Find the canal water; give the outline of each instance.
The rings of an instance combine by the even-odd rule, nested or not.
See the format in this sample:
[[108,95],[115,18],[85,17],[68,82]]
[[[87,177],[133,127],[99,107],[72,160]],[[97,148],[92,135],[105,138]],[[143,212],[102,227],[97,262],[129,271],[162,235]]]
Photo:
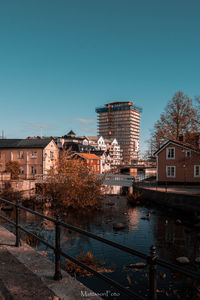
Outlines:
[[[155,207],[131,207],[127,202],[126,197],[120,196],[110,196],[105,199],[102,211],[92,212],[69,212],[62,216],[63,221],[103,237],[146,254],[150,254],[150,247],[155,244],[157,251],[157,255],[161,258],[169,262],[176,263],[176,257],[187,256],[192,263],[184,267],[188,269],[200,272],[200,267],[195,262],[195,258],[200,257],[200,245],[199,228],[192,227],[186,215],[182,216],[177,212],[156,209]],[[105,275],[118,282],[122,285],[144,297],[148,295],[148,266],[141,269],[129,268],[129,264],[134,264],[138,262],[143,262],[141,258],[136,257],[92,239],[78,234],[62,228],[61,233],[61,246],[63,251],[74,257],[86,254],[88,250],[104,269]],[[158,299],[190,299],[195,300],[200,299],[200,283],[159,267],[158,270]],[[42,237],[50,243],[54,244],[55,240],[55,233],[53,224],[29,213],[22,212],[20,216],[20,221],[21,225]],[[78,277],[76,278],[95,292],[100,294],[105,299],[130,299],[121,292],[111,287],[101,280],[94,276]],[[53,261],[55,255],[41,243],[23,234],[23,239]],[[113,227],[114,224],[119,222],[125,224],[124,229],[116,231]],[[41,211],[46,215],[53,216],[51,208]],[[61,263],[64,269],[67,262],[64,258]],[[12,217],[13,212],[3,212],[8,216]],[[7,228],[11,229],[11,226],[2,221]],[[177,219],[181,220],[182,224],[176,224]]]

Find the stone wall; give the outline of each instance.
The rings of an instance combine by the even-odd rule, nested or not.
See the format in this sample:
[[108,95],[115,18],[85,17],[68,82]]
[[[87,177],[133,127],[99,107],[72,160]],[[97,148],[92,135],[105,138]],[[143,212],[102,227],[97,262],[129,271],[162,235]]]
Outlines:
[[134,191],[140,191],[142,195],[142,199],[147,201],[151,203],[155,203],[159,205],[162,205],[189,212],[195,212],[200,213],[200,195],[195,195],[181,194],[168,192],[164,192],[152,190],[134,186]]
[[35,180],[24,180],[20,179],[18,180],[11,180],[7,181],[3,180],[0,180],[0,189],[3,189],[5,187],[5,183],[7,183],[9,182],[14,191],[22,191],[22,197],[27,198],[34,195],[35,193],[35,187],[36,183]]

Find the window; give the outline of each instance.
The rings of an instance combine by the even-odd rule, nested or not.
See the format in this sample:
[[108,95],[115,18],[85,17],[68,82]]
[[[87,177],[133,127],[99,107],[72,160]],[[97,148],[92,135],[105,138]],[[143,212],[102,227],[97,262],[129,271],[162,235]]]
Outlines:
[[194,177],[200,177],[200,165],[194,165]]
[[32,175],[37,173],[37,171],[35,166],[31,166],[30,171],[30,172]]
[[174,159],[175,157],[175,148],[173,147],[168,147],[170,148],[166,148],[166,159]]
[[30,156],[30,158],[37,158],[37,151],[31,151]]
[[191,157],[191,150],[186,150],[185,153],[185,157],[187,158]]
[[24,169],[21,167],[20,166],[19,174],[24,174]]
[[23,159],[24,157],[24,152],[22,151],[18,151],[17,156],[18,159]]
[[174,166],[166,166],[166,177],[170,178],[169,177],[175,178],[176,176],[176,167]]
[[54,152],[50,151],[50,158],[53,159],[54,157]]
[[1,151],[0,153],[0,160],[1,158]]

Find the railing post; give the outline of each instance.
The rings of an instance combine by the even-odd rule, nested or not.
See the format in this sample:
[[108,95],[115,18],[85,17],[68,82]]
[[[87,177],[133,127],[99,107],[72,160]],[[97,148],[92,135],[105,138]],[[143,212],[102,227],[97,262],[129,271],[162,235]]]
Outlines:
[[58,214],[56,218],[55,229],[55,269],[54,280],[61,280],[62,278],[61,270],[60,253],[60,221],[60,217]]
[[157,300],[157,269],[156,258],[157,260],[156,252],[156,248],[155,246],[151,246],[150,251],[149,264],[149,299],[152,300]]
[[16,203],[16,221],[15,219],[16,227],[15,225],[16,229],[16,241],[15,246],[18,247],[20,246],[20,236],[19,221],[19,201],[17,198]]

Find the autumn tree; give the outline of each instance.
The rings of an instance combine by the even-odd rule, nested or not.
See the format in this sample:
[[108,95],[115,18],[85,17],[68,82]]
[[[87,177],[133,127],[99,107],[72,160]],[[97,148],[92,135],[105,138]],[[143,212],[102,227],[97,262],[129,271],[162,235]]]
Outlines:
[[5,172],[7,172],[11,173],[11,179],[17,179],[19,178],[20,166],[18,161],[8,161],[6,164]]
[[56,166],[52,169],[49,172],[44,183],[41,185],[43,195],[50,198],[53,202],[62,206],[76,208],[97,207],[100,203],[102,195],[101,180],[94,174],[91,171],[87,166],[84,161],[79,158],[72,157],[69,151],[64,151],[60,156]]
[[196,104],[197,114],[198,115],[197,120],[199,126],[200,124],[200,96],[195,96],[194,99]]
[[155,124],[152,132],[152,136],[149,142],[151,146],[152,152],[156,151],[161,145],[169,139],[173,139],[177,140],[181,136],[190,136],[190,134],[197,131],[199,126],[198,121],[198,111],[193,105],[192,99],[190,99],[186,94],[185,96],[183,92],[179,91],[173,97],[168,103],[160,117],[160,118]]

